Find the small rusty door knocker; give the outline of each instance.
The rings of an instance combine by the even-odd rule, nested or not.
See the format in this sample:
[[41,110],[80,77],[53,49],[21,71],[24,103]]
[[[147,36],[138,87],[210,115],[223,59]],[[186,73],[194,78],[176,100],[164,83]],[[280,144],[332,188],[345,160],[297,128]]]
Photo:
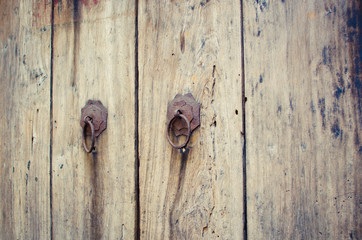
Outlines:
[[[99,136],[107,127],[107,118],[108,114],[107,110],[100,101],[92,100],[88,100],[87,104],[81,109],[81,115],[80,124],[83,129],[83,146],[84,150],[88,153],[92,152],[95,148],[95,138]],[[86,140],[86,135],[91,136],[91,147],[87,149]],[[87,130],[87,125],[91,128]]]
[[[185,95],[177,94],[173,100],[168,104],[167,117],[167,136],[168,140],[172,147],[177,149],[181,149],[185,147],[190,140],[190,136],[193,130],[197,128],[200,124],[200,106],[193,97],[191,93]],[[176,137],[183,135],[186,136],[186,140],[181,144],[177,145],[171,140],[170,133],[172,129]]]

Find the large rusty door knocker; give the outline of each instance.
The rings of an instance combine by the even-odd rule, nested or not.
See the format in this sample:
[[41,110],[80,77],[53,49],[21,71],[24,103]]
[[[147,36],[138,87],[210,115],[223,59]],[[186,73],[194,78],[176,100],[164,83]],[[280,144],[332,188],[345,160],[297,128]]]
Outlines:
[[[95,138],[99,136],[107,127],[107,118],[108,114],[107,110],[100,101],[88,100],[87,104],[81,109],[81,115],[80,124],[83,129],[83,137],[82,135],[83,142],[83,146],[84,150],[88,153],[92,152],[95,148]],[[92,140],[90,149],[87,147],[86,140],[86,135],[90,135]],[[91,129],[87,131],[87,124]]]
[[[171,146],[177,149],[181,149],[185,147],[189,141],[192,131],[197,128],[200,124],[200,106],[193,97],[191,93],[185,95],[177,94],[173,100],[168,104],[167,117],[167,138]],[[186,140],[177,146],[171,139],[170,133],[172,129],[175,136],[178,137],[182,135],[186,136]]]

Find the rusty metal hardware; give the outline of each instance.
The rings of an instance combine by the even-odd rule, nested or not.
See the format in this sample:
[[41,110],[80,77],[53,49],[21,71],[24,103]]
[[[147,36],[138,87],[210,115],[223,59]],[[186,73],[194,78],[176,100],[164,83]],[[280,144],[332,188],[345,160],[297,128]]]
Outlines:
[[[182,148],[186,146],[189,140],[191,133],[191,125],[189,121],[185,115],[183,115],[179,110],[175,112],[174,116],[171,120],[168,125],[168,129],[167,136],[168,140],[172,147],[178,149]],[[183,119],[185,123],[186,121],[187,127],[187,137],[185,142],[179,145],[175,145],[170,138],[170,130],[174,122],[180,118]]]
[[[168,140],[172,147],[179,149],[184,148],[187,144],[190,138],[192,131],[197,128],[200,124],[200,106],[193,97],[191,93],[189,93],[184,95],[178,94],[175,97],[168,105],[167,116],[167,136]],[[183,135],[187,137],[185,142],[179,145],[175,145],[172,141],[170,137],[170,130],[174,130],[173,131],[176,137]]]
[[[107,127],[107,118],[108,114],[107,110],[100,101],[96,100],[88,100],[87,104],[81,109],[81,117],[80,124],[83,129],[83,146],[85,151],[89,153],[95,149],[95,138],[99,136]],[[90,149],[86,147],[86,135],[91,136],[92,141]],[[85,126],[89,125],[90,129]]]
[[82,136],[84,150],[88,153],[92,152],[93,149],[95,149],[95,133],[94,126],[92,122],[92,119],[88,116],[87,115],[84,119],[85,123],[89,125],[91,129],[91,138],[92,142],[91,143],[91,147],[89,148],[87,148],[85,136],[86,136],[86,124],[85,127],[83,129],[83,138]]

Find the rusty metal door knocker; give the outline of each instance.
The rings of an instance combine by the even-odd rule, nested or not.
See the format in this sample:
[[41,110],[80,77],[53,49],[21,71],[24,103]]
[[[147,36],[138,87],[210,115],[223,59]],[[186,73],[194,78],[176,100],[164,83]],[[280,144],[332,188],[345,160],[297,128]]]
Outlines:
[[[81,117],[80,124],[83,129],[83,133],[82,137],[84,150],[88,153],[91,153],[95,148],[95,138],[99,136],[107,127],[107,118],[108,114],[107,110],[100,101],[92,100],[88,100],[87,104],[81,109]],[[88,148],[86,142],[86,138],[87,134],[91,136],[91,146],[92,147]],[[87,131],[87,126],[88,124],[91,129]]]
[[[193,130],[197,128],[200,124],[200,106],[193,97],[191,93],[185,95],[177,94],[173,100],[168,104],[167,117],[167,138],[171,146],[177,149],[181,149],[185,148],[190,139],[191,134]],[[177,146],[171,139],[170,133],[172,129],[175,136],[178,137],[182,135],[186,136],[186,140]]]

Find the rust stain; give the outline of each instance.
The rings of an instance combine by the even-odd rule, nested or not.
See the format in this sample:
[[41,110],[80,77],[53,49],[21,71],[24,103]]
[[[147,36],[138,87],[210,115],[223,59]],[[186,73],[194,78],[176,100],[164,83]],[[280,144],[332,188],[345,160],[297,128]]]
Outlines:
[[100,4],[100,0],[71,0],[73,1],[67,0],[55,0],[54,4],[55,16],[54,23],[56,24],[60,24],[69,23],[78,21],[82,20],[82,12],[87,11],[94,9]]
[[316,19],[316,15],[315,11],[310,11],[312,12],[308,12],[307,15],[308,20],[315,20]]
[[36,26],[39,20],[41,15],[40,14],[41,9],[40,8],[40,2],[36,0],[33,0],[33,20],[32,25],[35,26]]
[[192,35],[190,33],[187,29],[185,32],[185,36],[188,38]]
[[[182,236],[182,230],[179,224],[177,224],[180,216],[178,209],[180,209],[180,200],[182,196],[183,192],[183,188],[185,184],[185,180],[188,158],[190,149],[186,148],[185,152],[181,156],[181,162],[180,167],[177,175],[177,169],[171,166],[174,164],[171,164],[170,169],[170,175],[173,179],[169,179],[169,183],[173,183],[173,189],[177,191],[171,205],[170,209],[169,220],[169,239],[175,239],[179,236]],[[178,160],[177,151],[172,150],[171,159]],[[175,178],[172,176],[179,176]]]
[[8,39],[9,36],[11,32],[11,26],[12,22],[11,20],[12,14],[16,14],[18,12],[15,10],[19,8],[17,7],[13,1],[0,1],[0,20],[1,24],[0,31],[0,43],[7,39]]
[[51,23],[51,2],[49,2],[46,0],[33,0],[32,3],[32,17],[33,15],[32,22],[32,26],[35,27],[40,27],[49,26]]
[[90,215],[91,219],[91,229],[92,239],[101,239],[103,235],[104,215],[103,193],[104,189],[104,185],[102,179],[101,172],[101,168],[98,157],[96,152],[92,152],[92,161],[90,161],[90,166],[91,170],[90,177],[91,175],[92,195],[91,204],[89,210]]
[[[74,0],[74,2],[78,1],[76,2],[80,1],[83,5],[88,6],[89,4],[89,0]],[[55,5],[62,2],[62,0],[56,0],[54,1]],[[97,5],[98,4],[98,0],[93,0],[94,5]]]
[[[89,6],[90,2],[90,0],[73,0],[75,1],[79,1],[85,6]],[[94,5],[97,5],[98,4],[98,0],[94,0],[92,1]]]

